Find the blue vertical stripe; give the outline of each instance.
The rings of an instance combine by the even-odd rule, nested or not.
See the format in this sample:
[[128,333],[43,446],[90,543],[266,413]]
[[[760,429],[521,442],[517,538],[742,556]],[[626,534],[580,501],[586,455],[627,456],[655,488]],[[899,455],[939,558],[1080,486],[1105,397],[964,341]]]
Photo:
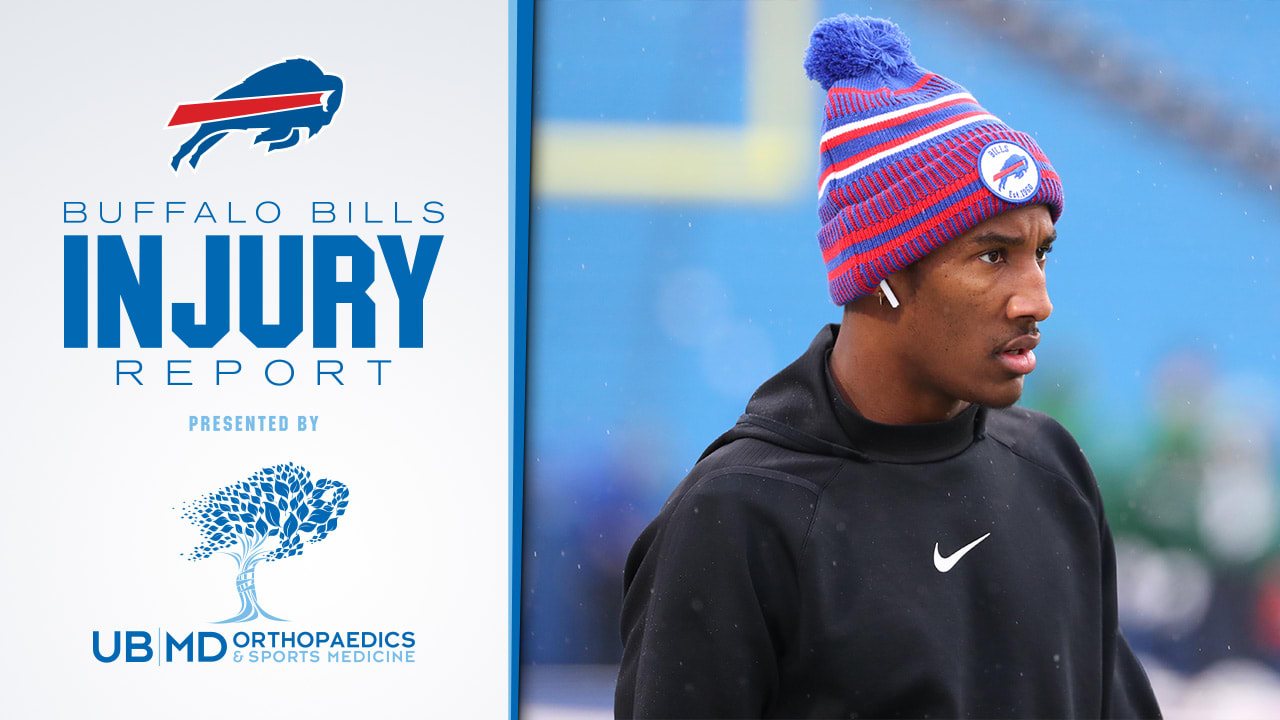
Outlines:
[[509,461],[510,481],[509,504],[509,632],[510,644],[509,667],[509,720],[518,720],[519,708],[520,619],[526,384],[529,225],[530,215],[530,169],[532,74],[533,0],[508,0],[509,66],[508,174],[509,242],[509,388]]

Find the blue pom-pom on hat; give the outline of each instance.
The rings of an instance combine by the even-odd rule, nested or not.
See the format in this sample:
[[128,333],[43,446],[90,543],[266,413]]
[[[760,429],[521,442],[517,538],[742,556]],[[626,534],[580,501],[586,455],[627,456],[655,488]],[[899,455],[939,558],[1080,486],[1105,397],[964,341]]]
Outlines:
[[910,40],[895,23],[884,19],[841,14],[819,22],[812,33],[804,64],[809,78],[820,83],[824,90],[829,90],[840,81],[874,73],[883,76],[896,77],[908,71],[921,72],[910,51]]

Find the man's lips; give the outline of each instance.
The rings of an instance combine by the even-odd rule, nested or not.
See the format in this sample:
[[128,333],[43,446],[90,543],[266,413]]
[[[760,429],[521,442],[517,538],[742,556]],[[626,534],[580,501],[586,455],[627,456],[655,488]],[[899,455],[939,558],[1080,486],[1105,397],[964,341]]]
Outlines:
[[1033,350],[1039,344],[1039,333],[1035,334],[1024,334],[1007,343],[997,351],[997,356],[1007,369],[1015,374],[1024,375],[1034,371],[1036,360]]

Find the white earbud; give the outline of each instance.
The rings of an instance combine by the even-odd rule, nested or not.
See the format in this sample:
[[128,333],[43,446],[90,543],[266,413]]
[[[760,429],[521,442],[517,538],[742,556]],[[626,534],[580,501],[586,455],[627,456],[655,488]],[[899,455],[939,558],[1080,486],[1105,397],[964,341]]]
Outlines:
[[880,288],[882,289],[885,296],[888,300],[892,308],[896,308],[899,306],[899,302],[885,279],[880,282]]

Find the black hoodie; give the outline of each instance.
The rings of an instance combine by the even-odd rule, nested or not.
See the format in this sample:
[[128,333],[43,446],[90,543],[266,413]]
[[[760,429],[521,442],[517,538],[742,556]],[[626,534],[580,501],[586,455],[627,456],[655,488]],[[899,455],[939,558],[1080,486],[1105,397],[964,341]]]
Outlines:
[[614,701],[618,718],[854,717],[867,718],[1160,717],[1148,678],[1118,629],[1113,543],[1091,467],[1072,436],[1051,417],[1022,408],[990,409],[976,404],[943,423],[887,425],[870,421],[849,408],[837,391],[827,361],[839,326],[824,327],[803,356],[759,388],[736,425],[711,445],[637,541],[626,563],[622,632],[624,653]]

